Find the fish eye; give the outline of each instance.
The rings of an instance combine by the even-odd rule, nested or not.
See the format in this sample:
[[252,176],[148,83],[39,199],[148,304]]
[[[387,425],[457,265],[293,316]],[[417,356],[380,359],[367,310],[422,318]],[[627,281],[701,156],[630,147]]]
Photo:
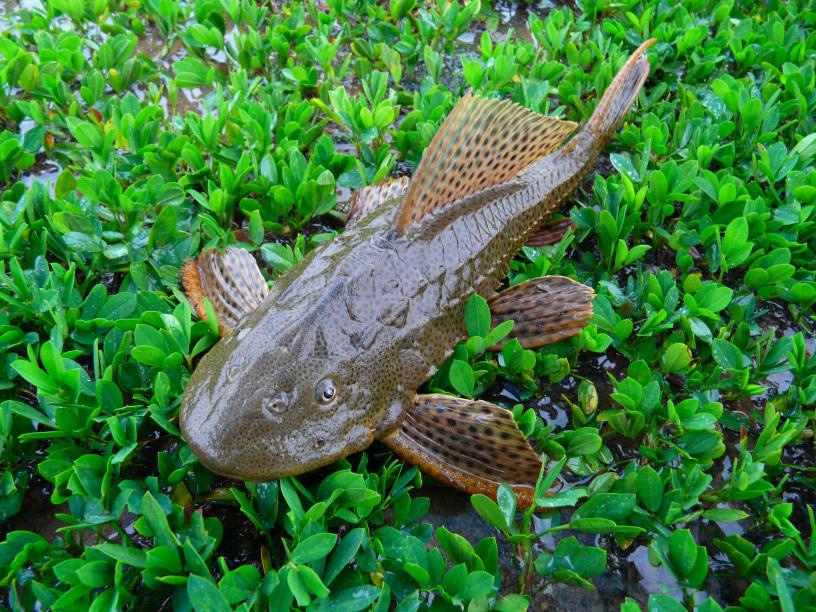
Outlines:
[[330,404],[335,398],[337,394],[337,388],[335,384],[332,380],[327,378],[319,382],[316,388],[316,392],[315,393],[317,402],[324,405]]

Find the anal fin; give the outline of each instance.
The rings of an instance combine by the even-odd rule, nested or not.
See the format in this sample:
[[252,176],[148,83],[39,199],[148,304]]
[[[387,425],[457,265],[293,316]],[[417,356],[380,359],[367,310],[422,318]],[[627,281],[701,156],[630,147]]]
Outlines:
[[533,349],[565,339],[577,334],[587,325],[593,314],[592,303],[594,292],[592,288],[562,276],[546,276],[529,280],[500,292],[488,301],[495,324],[510,320],[515,322],[512,333],[525,348]]
[[199,318],[206,319],[207,315],[204,306],[204,298],[208,299],[212,305],[217,317],[221,336],[228,335],[241,321],[261,304],[270,291],[253,256],[247,250],[231,247],[221,254],[214,249],[206,249],[195,259],[187,260],[181,270],[182,282],[186,293]]
[[480,493],[494,497],[500,483],[507,483],[513,487],[520,507],[529,506],[533,501],[535,485],[542,465],[540,459],[518,428],[510,411],[485,401],[464,399],[438,394],[417,395],[397,430],[387,435],[383,440],[392,450],[436,479],[471,494]]

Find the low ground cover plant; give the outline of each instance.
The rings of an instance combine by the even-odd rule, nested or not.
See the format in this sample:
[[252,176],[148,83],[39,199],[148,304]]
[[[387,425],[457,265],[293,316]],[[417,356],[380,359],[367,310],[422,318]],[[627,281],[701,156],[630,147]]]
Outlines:
[[[379,610],[526,610],[549,606],[663,610],[802,610],[816,608],[816,459],[814,441],[816,390],[816,13],[811,2],[581,0],[544,6],[481,2],[336,0],[30,0],[0,4],[0,604],[10,609]],[[469,336],[428,384],[426,389],[505,404],[546,461],[533,508],[518,512],[512,490],[503,487],[495,500],[449,492],[378,445],[313,474],[266,483],[228,481],[202,467],[179,434],[177,415],[186,382],[198,359],[217,341],[217,328],[194,315],[179,287],[179,266],[205,247],[241,246],[259,255],[270,283],[342,228],[350,190],[411,172],[440,124],[464,91],[509,98],[535,111],[583,122],[632,48],[653,36],[652,70],[644,91],[601,161],[560,213],[575,225],[555,246],[525,247],[511,264],[508,285],[549,273],[569,276],[595,288],[594,319],[578,337],[532,352],[511,338],[510,322],[494,326],[484,298],[472,297],[465,318]]]

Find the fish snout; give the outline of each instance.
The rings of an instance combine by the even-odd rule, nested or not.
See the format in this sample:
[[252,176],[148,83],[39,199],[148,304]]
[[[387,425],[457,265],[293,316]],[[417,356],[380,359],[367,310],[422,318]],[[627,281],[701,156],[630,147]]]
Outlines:
[[258,401],[251,405],[247,400],[242,407],[240,403],[223,398],[214,401],[210,412],[219,415],[214,418],[200,418],[195,410],[190,410],[181,422],[183,434],[191,449],[204,467],[217,474],[235,479],[260,481],[268,479],[265,474],[269,466],[269,460],[259,462],[256,457],[262,452],[267,432],[265,424],[274,417],[279,421],[289,408],[288,400],[284,397],[270,396],[264,404]]

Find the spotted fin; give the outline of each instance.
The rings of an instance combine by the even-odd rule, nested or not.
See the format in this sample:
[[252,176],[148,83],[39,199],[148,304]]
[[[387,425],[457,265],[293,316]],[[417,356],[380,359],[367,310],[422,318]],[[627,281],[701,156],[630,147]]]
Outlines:
[[376,209],[385,202],[404,196],[408,186],[408,177],[401,177],[374,185],[364,187],[355,191],[352,196],[346,223],[347,229],[353,226],[361,219]]
[[569,230],[576,227],[574,223],[568,218],[557,219],[544,224],[533,234],[527,240],[527,246],[537,247],[548,246],[559,242]]
[[554,343],[579,333],[582,328],[587,325],[593,314],[592,303],[594,292],[592,288],[562,276],[546,276],[529,280],[498,293],[489,302],[494,325],[512,319],[515,323],[512,333],[525,348],[531,349]]
[[615,76],[596,107],[585,128],[589,132],[594,133],[605,142],[610,139],[636,99],[650,71],[650,64],[644,53],[657,40],[653,38],[646,41],[638,47]]
[[188,298],[201,319],[207,318],[204,302],[205,298],[209,300],[217,317],[221,336],[228,335],[243,318],[255,310],[268,294],[269,289],[253,256],[247,250],[231,247],[221,254],[214,249],[206,249],[194,260],[190,259],[186,261],[181,270],[182,282]]
[[425,217],[467,196],[515,179],[522,170],[563,143],[569,135],[577,127],[575,123],[564,121],[534,113],[508,100],[485,99],[467,94],[456,106],[440,128],[426,151],[410,183],[405,199],[396,217],[396,229],[401,234]]
[[485,401],[470,400],[438,394],[417,395],[398,429],[384,438],[383,442],[398,454],[438,480],[471,494],[480,493],[495,497],[498,484],[507,483],[514,487],[520,507],[532,504],[535,485],[542,465],[540,459],[518,428],[510,411]]

